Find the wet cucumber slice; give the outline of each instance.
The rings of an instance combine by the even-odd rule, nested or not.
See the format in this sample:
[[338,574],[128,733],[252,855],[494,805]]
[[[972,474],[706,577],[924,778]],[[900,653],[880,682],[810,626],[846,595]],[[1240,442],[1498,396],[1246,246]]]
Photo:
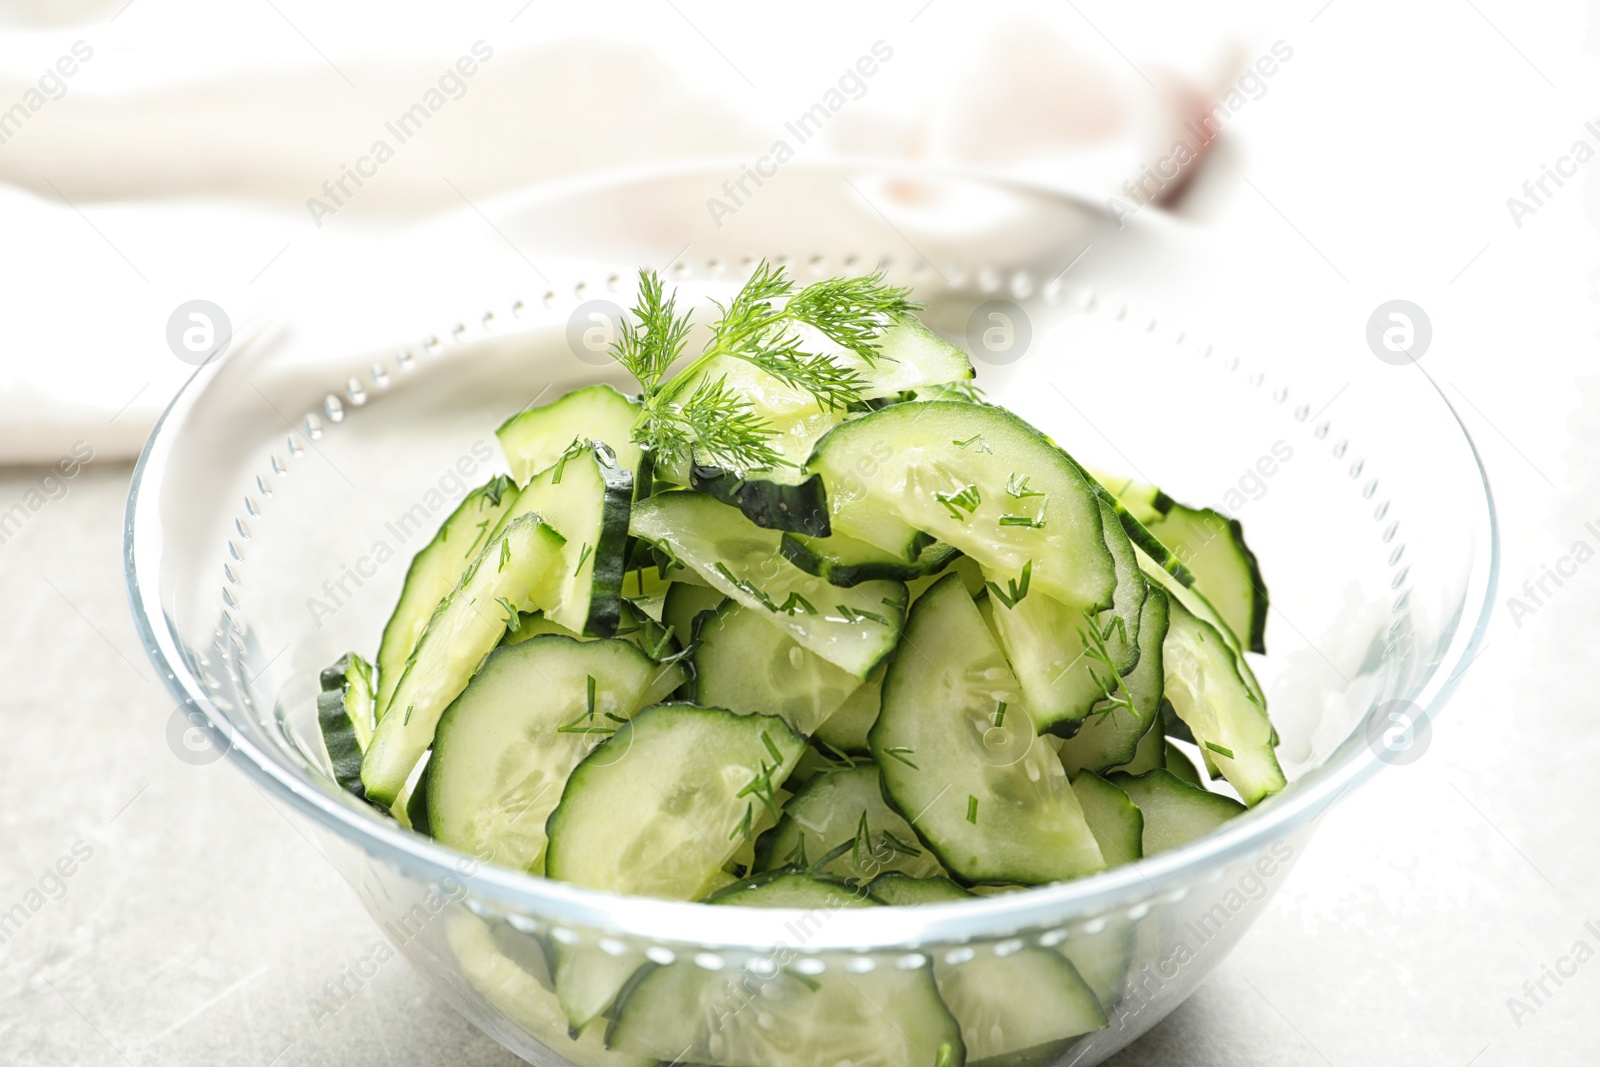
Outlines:
[[1085,771],[1073,779],[1072,785],[1093,834],[1109,867],[1113,868],[1142,858],[1143,818],[1138,808],[1122,790],[1094,773]]
[[831,749],[836,754],[865,753],[869,751],[868,735],[878,716],[881,700],[884,669],[880,667],[830,716],[818,727],[813,736],[814,742],[825,750]]
[[938,861],[918,840],[914,829],[883,800],[880,772],[875,764],[868,763],[857,767],[817,774],[783,806],[784,817],[757,842],[756,871],[768,871],[785,867],[796,867],[836,877],[866,881],[885,871],[898,871],[919,879],[944,874]]
[[518,494],[513,481],[505,476],[497,476],[468,494],[431,540],[413,559],[408,570],[397,605],[385,627],[375,663],[378,669],[375,718],[383,719],[409,658],[438,606],[456,587],[467,567],[476,559],[515,502]]
[[1115,562],[1103,536],[1099,498],[1092,482],[1069,457],[1035,429],[1003,409],[987,405],[938,401],[892,405],[845,422],[817,443],[807,468],[824,476],[834,531],[915,560],[918,532],[927,534],[975,559],[990,576],[1021,583],[1025,566],[1031,587],[1062,602],[1098,611],[1111,607],[1117,582]]
[[1120,773],[1110,774],[1108,781],[1123,791],[1137,806],[1143,818],[1142,844],[1144,855],[1149,856],[1180,846],[1205,835],[1246,810],[1237,800],[1191,786],[1164,769],[1155,769],[1136,776]]
[[1163,654],[1163,643],[1169,627],[1168,596],[1160,587],[1151,587],[1142,609],[1139,640],[1140,656],[1135,668],[1120,679],[1122,693],[1131,707],[1103,705],[1084,719],[1078,732],[1063,742],[1059,753],[1069,777],[1085,769],[1098,773],[1123,765],[1134,759],[1137,747],[1159,717],[1165,677]]
[[904,652],[889,665],[878,719],[868,738],[883,775],[887,799],[912,825],[955,879],[966,882],[1037,884],[1083,876],[1106,866],[1052,745],[1038,738],[1017,681],[957,574],[944,577],[915,603],[906,631]]
[[693,654],[696,702],[741,713],[780,715],[796,732],[809,737],[840,708],[863,683],[860,679],[799,645],[786,630],[772,624],[765,612],[731,600],[699,620],[694,632],[695,650]]
[[1166,697],[1207,758],[1251,807],[1287,784],[1274,752],[1275,734],[1264,707],[1250,691],[1238,671],[1236,654],[1228,647],[1219,631],[1175,601],[1171,608],[1171,624],[1163,645]]
[[447,845],[506,867],[542,873],[546,843],[545,825],[575,767],[645,701],[661,668],[630,643],[614,639],[583,641],[557,635],[543,635],[495,651],[439,721],[428,771],[429,824],[435,837]]
[[[882,966],[866,973],[848,973],[838,966],[813,977],[785,967],[765,976],[751,970],[707,971],[689,960],[646,970],[621,996],[607,1041],[611,1048],[668,1062],[741,1067],[815,1067],[847,1063],[861,1067],[962,1067],[965,1060],[960,1028],[941,999],[928,966],[909,970]],[[798,908],[808,913],[799,921],[812,924],[835,909],[874,907],[875,901],[835,882],[790,873],[718,894],[716,905]]]
[[848,589],[834,586],[795,567],[779,554],[780,533],[757,527],[733,509],[695,492],[659,493],[632,508],[632,534],[654,544],[726,596],[760,613],[774,625],[784,628],[799,645],[859,678],[864,678],[894,650],[899,637],[905,602],[905,586],[899,582],[871,581]]
[[578,633],[609,637],[618,625],[633,483],[632,469],[622,466],[607,445],[582,439],[529,481],[501,522],[526,514],[537,515],[565,537],[560,584],[556,600],[543,612],[548,619]]
[[367,798],[381,805],[392,804],[433,740],[438,720],[450,703],[463,691],[487,655],[494,650],[519,612],[551,605],[560,587],[563,538],[535,515],[518,517],[489,543],[467,569],[452,592],[440,603],[419,639],[390,701],[393,710],[379,722],[362,761],[362,782]]
[[548,468],[576,441],[597,440],[608,445],[617,459],[618,465],[630,471],[638,470],[641,455],[639,446],[632,441],[632,429],[641,411],[636,402],[609,385],[599,384],[573,390],[548,404],[529,408],[508,419],[495,431],[517,485],[526,485],[534,475]]
[[559,804],[548,820],[547,876],[572,884],[610,892],[682,900],[698,899],[724,881],[721,868],[736,854],[744,837],[753,837],[777,818],[776,787],[784,781],[808,746],[781,718],[682,704],[659,704],[639,712],[585,758],[569,776]]
[[371,666],[357,654],[349,653],[321,673],[320,682],[322,689],[317,698],[318,721],[335,779],[342,788],[362,797],[360,770],[363,755],[375,728],[375,701]]

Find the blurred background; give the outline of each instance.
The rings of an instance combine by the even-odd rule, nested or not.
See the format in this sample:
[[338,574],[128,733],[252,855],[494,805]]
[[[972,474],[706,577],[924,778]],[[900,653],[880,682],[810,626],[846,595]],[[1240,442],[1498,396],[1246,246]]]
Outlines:
[[[26,1064],[511,1064],[397,962],[364,979],[332,1019],[307,1008],[377,936],[354,899],[294,824],[237,773],[173,759],[164,734],[171,706],[134,638],[122,592],[118,538],[130,466],[164,405],[193,369],[169,344],[169,319],[187,301],[210,300],[240,332],[264,314],[362,291],[378,263],[449,272],[437,233],[471,233],[510,275],[533,267],[495,226],[496,199],[538,184],[591,182],[639,166],[725,159],[732,176],[785,141],[802,160],[895,160],[966,169],[1065,192],[1118,212],[1163,211],[1211,244],[1219,270],[1292,275],[1328,308],[1309,339],[1245,291],[1229,307],[1267,343],[1366,358],[1366,317],[1389,299],[1415,302],[1433,324],[1425,365],[1463,416],[1488,464],[1505,536],[1500,602],[1486,648],[1435,731],[1427,758],[1390,770],[1335,810],[1265,918],[1205,988],[1115,1064],[1594,1063],[1600,964],[1550,984],[1531,1016],[1508,1003],[1583,939],[1600,951],[1600,865],[1586,816],[1600,800],[1591,664],[1600,576],[1582,567],[1535,605],[1519,591],[1600,531],[1600,375],[1596,296],[1600,273],[1600,2],[1326,0],[1267,4],[961,3],[949,0],[770,8],[695,0],[589,5],[517,0],[450,5],[290,0],[6,0],[0,7],[0,514],[0,718],[0,911],[26,895],[56,858],[80,843],[93,857],[0,945],[0,1062]],[[821,102],[831,117],[801,139],[793,126]]]

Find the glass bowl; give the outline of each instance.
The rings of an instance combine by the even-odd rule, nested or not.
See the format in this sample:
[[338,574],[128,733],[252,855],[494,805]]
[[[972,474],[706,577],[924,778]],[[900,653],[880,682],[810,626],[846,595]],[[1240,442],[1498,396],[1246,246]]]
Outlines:
[[[1318,813],[1383,763],[1421,754],[1429,723],[1474,655],[1493,595],[1497,546],[1492,500],[1468,433],[1422,368],[1375,360],[1360,342],[1278,345],[1229,328],[1254,313],[1247,283],[1220,284],[1217,250],[1151,213],[1119,221],[1084,203],[971,175],[889,167],[787,166],[727,213],[706,206],[738,168],[703,165],[623,175],[480,206],[372,262],[357,284],[283,312],[196,373],[157,425],[135,472],[126,518],[126,574],[134,616],[148,650],[189,720],[186,759],[227,758],[343,845],[333,853],[387,936],[452,1003],[511,1050],[540,1065],[637,1062],[603,1047],[596,1027],[574,1040],[555,1000],[548,961],[571,948],[678,968],[684,982],[718,975],[737,1014],[828,981],[878,989],[1040,952],[1065,954],[1102,1002],[1107,1026],[1031,1050],[1031,1063],[1091,1065],[1124,1046],[1179,1005],[1255,920],[1305,847]],[[522,405],[592,380],[629,384],[580,340],[601,300],[627,306],[638,266],[661,267],[695,305],[729,293],[760,256],[788,263],[800,279],[883,265],[892,280],[913,285],[933,326],[974,346],[980,384],[1090,464],[1140,476],[1195,504],[1219,506],[1242,519],[1271,589],[1267,657],[1255,660],[1278,729],[1289,788],[1201,841],[1088,879],[954,904],[800,913],[613,897],[478,863],[382,817],[332,784],[314,721],[317,672],[352,648],[370,655],[414,554],[465,490],[501,467],[492,428]],[[935,1063],[914,1025],[859,1063]]]

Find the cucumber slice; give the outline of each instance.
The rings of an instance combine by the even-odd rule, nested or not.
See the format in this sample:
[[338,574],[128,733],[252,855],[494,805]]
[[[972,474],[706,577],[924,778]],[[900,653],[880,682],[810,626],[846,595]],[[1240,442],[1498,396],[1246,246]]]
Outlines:
[[1071,782],[1091,830],[1109,867],[1113,868],[1140,859],[1142,855],[1143,818],[1139,810],[1124,792],[1096,774],[1088,771],[1079,774]]
[[974,558],[987,572],[1020,582],[1026,565],[1031,588],[1065,602],[1098,610],[1110,607],[1117,580],[1114,561],[1106,545],[1095,487],[1070,458],[1043,435],[1001,407],[938,401],[890,406],[845,422],[819,441],[807,466],[825,477],[834,530],[910,559],[916,531],[924,532]]
[[[767,976],[750,970],[709,972],[689,960],[647,970],[621,997],[607,1040],[610,1047],[665,1062],[722,1065],[726,1067],[814,1067],[847,1063],[861,1067],[963,1067],[964,1055],[960,1028],[941,999],[928,966],[911,970],[883,967],[859,975],[834,967],[813,978],[784,967]],[[768,884],[721,896],[718,905],[775,906],[805,909],[800,923],[809,928],[839,907],[876,907],[874,900],[829,881],[790,874]]]
[[877,875],[868,886],[869,896],[883,904],[894,906],[910,906],[958,901],[972,898],[973,894],[945,877],[916,878],[896,870]]
[[964,349],[939,336],[912,314],[895,316],[878,340],[878,356],[870,365],[854,353],[847,351],[838,357],[839,361],[852,366],[868,383],[861,396],[868,400],[889,397],[904,391],[938,387],[975,378],[975,372]]
[[1189,612],[1180,602],[1171,606],[1171,623],[1163,647],[1166,695],[1178,717],[1188,726],[1197,743],[1249,806],[1284,788],[1287,782],[1273,752],[1273,729],[1263,706],[1256,701],[1237,670],[1237,658],[1214,627]]
[[800,570],[779,555],[780,533],[757,528],[733,509],[693,492],[669,492],[642,501],[633,508],[632,533],[660,547],[723,594],[765,615],[788,632],[799,645],[862,679],[892,652],[899,638],[906,596],[903,583],[874,580],[845,590]]
[[363,797],[360,775],[362,758],[376,725],[371,665],[356,653],[348,653],[320,674],[321,691],[317,697],[318,722],[335,780],[340,787]]
[[1150,590],[1132,547],[1118,525],[1109,503],[1102,497],[1096,502],[1103,515],[1106,545],[1115,561],[1118,580],[1112,609],[1094,615],[1041,594],[1031,594],[1007,605],[1005,597],[991,596],[994,624],[1040,728],[1071,737],[1098,703],[1116,694],[1120,675],[1134,671],[1142,651],[1138,641],[1143,607]]
[[465,978],[490,1005],[565,1060],[580,1067],[652,1067],[654,1060],[607,1049],[604,1042],[605,1024],[598,1022],[589,1024],[576,1038],[569,1033],[569,1025],[542,965],[538,977],[502,951],[489,927],[479,918],[462,910],[453,910],[447,915],[446,941]]
[[959,1023],[969,1059],[975,1065],[1049,1064],[1057,1061],[1067,1042],[1076,1037],[1105,1027],[1109,1021],[1100,1003],[1069,960],[1056,952],[1037,948],[1026,948],[1007,956],[981,955],[958,966],[937,960],[934,972],[940,996]]
[[888,667],[879,717],[868,738],[883,774],[887,799],[913,826],[954,877],[961,881],[1035,884],[1080,876],[1104,869],[1105,864],[1054,750],[1038,738],[1016,680],[957,574],[947,575],[918,600],[907,626],[904,650]]
[[869,751],[868,734],[878,716],[881,700],[884,669],[880,667],[846,699],[844,703],[815,730],[813,738],[818,745],[829,747],[839,754],[864,753]]
[[1165,766],[1164,730],[1162,720],[1158,717],[1152,721],[1143,737],[1139,739],[1131,759],[1124,764],[1109,769],[1135,775]]
[[528,483],[503,521],[525,514],[537,514],[564,536],[561,586],[555,603],[544,611],[547,618],[575,632],[609,637],[618,625],[633,482],[632,470],[619,465],[608,445],[584,440],[575,444]]
[[1246,544],[1240,522],[1211,509],[1194,509],[1175,503],[1159,521],[1148,525],[1151,532],[1179,558],[1194,576],[1194,587],[1214,606],[1228,626],[1250,652],[1264,653],[1264,631],[1270,598],[1255,555]]
[[632,429],[640,414],[638,404],[609,385],[597,384],[574,390],[543,406],[529,408],[508,419],[495,431],[517,485],[525,485],[538,473],[550,467],[577,441],[601,440],[610,447],[619,466],[630,471],[638,469],[641,457],[639,446],[632,441]]
[[778,718],[682,704],[659,704],[639,712],[575,768],[548,823],[547,876],[578,885],[617,893],[683,900],[698,899],[720,882],[721,867],[736,853],[742,837],[759,832],[764,818],[776,818],[775,786],[786,778],[806,748],[805,740]]
[[820,906],[847,908],[870,906],[871,902],[862,890],[836,878],[784,868],[746,879],[718,891],[707,898],[706,903],[730,906],[811,909]]
[[1158,488],[1140,483],[1132,479],[1110,474],[1100,470],[1086,467],[1086,471],[1104,488],[1108,491],[1127,513],[1139,523],[1147,527],[1152,523],[1160,520],[1176,503]]
[[559,563],[564,542],[560,535],[534,515],[519,517],[489,543],[468,568],[453,591],[439,605],[408,660],[390,703],[395,712],[381,719],[363,759],[362,780],[367,797],[380,805],[392,804],[421,756],[431,746],[438,720],[450,703],[464,690],[486,655],[496,647],[515,612],[552,604],[561,579]]
[[[614,638],[633,645],[658,664],[639,706],[645,706],[663,701],[689,680],[689,674],[682,662],[682,651],[678,644],[663,627],[624,599],[619,625]],[[501,643],[501,647],[518,644],[538,636],[552,634],[580,641],[611,640],[577,634],[545,618],[542,613],[521,613],[518,630],[507,632]]]
[[840,534],[822,538],[785,532],[779,549],[784,557],[806,572],[823,578],[832,584],[847,587],[873,580],[894,580],[907,582],[941,572],[961,554],[949,545],[929,543],[919,554],[916,560],[909,562],[899,556]]
[[789,483],[770,477],[766,479],[751,478],[720,468],[695,463],[690,465],[688,485],[691,489],[735,508],[758,527],[782,531],[793,531],[816,536],[827,536],[830,531],[823,483],[820,476],[814,475]]
[[1144,855],[1149,856],[1183,845],[1204,835],[1246,810],[1245,806],[1230,798],[1191,786],[1164,769],[1155,769],[1136,776],[1120,773],[1110,775],[1108,781],[1122,790],[1137,806],[1143,818],[1142,844]]
[[1163,644],[1169,625],[1168,597],[1160,587],[1151,587],[1142,609],[1139,636],[1140,657],[1134,669],[1121,679],[1122,692],[1132,707],[1110,706],[1088,716],[1077,733],[1063,742],[1060,753],[1064,767],[1071,778],[1086,769],[1098,773],[1134,760],[1137,747],[1159,715],[1164,683]]
[[384,629],[376,661],[379,674],[375,716],[380,721],[386,713],[407,662],[440,602],[454,590],[464,571],[482,550],[518,497],[512,480],[500,475],[470,492],[441,526],[433,539],[411,560],[398,603]]
[[[974,560],[965,556],[957,556],[947,570],[959,576],[969,595],[977,599],[987,598],[988,594],[982,570]],[[907,584],[909,599],[913,602],[941,578],[943,574],[934,574],[913,580]]]
[[694,639],[695,621],[701,614],[715,610],[727,602],[727,597],[719,590],[706,586],[673,581],[667,591],[662,614],[662,623],[669,628],[684,647],[689,647]]
[[451,847],[513,869],[542,873],[546,841],[545,824],[574,768],[640,706],[660,668],[632,644],[613,639],[584,642],[557,635],[544,635],[495,651],[438,722],[428,779],[429,811],[434,837]]
[[1197,788],[1204,788],[1200,774],[1187,754],[1169,739],[1165,742],[1164,753],[1164,766],[1167,771],[1186,783]]
[[867,881],[884,871],[898,871],[917,878],[944,874],[936,857],[921,846],[912,827],[883,800],[879,767],[869,764],[816,775],[785,805],[783,818],[757,841],[755,870],[769,871],[785,867],[796,867],[836,877]]
[[1238,638],[1209,601],[1197,590],[1184,584],[1157,566],[1151,558],[1141,550],[1139,558],[1141,567],[1153,582],[1162,586],[1169,595],[1169,599],[1181,605],[1192,614],[1214,628],[1233,655],[1235,666],[1245,685],[1258,704],[1265,706],[1265,698],[1258,681],[1249,666]]
[[590,944],[566,945],[551,941],[556,961],[554,981],[559,1003],[572,1031],[581,1031],[607,1011],[628,982],[648,961],[642,952],[627,949],[616,955]]
[[858,678],[800,646],[786,630],[772,623],[769,612],[729,600],[713,612],[701,617],[695,629],[694,669],[696,702],[744,714],[780,715],[796,732],[808,737],[864,683]]

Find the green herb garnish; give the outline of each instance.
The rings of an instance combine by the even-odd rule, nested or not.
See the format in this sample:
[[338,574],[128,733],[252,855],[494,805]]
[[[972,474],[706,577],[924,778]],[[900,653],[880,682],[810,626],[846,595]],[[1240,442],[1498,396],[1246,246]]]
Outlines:
[[884,329],[897,318],[918,309],[906,289],[885,285],[881,271],[862,277],[820,281],[797,291],[783,269],[762,262],[728,306],[717,305],[721,315],[704,350],[673,376],[667,373],[683,353],[690,327],[690,315],[676,312],[676,294],[668,298],[658,274],[642,270],[633,320],[625,322],[609,353],[640,382],[642,410],[632,438],[655,454],[657,462],[667,466],[694,461],[739,472],[769,469],[784,462],[771,442],[778,433],[725,380],[705,373],[719,357],[738,359],[759,368],[790,387],[812,395],[819,408],[841,410],[861,400],[866,383],[855,370],[824,353],[805,351],[809,343],[798,327],[808,327],[853,352],[870,366],[884,358],[877,347]]
[[1030,586],[1032,561],[1030,559],[1025,562],[1020,574],[1020,579],[1008,579],[1008,590],[1003,590],[992,581],[985,581],[985,585],[992,595],[1008,609],[1012,609],[1026,597]]
[[1211,751],[1229,759],[1233,759],[1234,755],[1233,751],[1229,749],[1208,741],[1206,741],[1204,746]]

